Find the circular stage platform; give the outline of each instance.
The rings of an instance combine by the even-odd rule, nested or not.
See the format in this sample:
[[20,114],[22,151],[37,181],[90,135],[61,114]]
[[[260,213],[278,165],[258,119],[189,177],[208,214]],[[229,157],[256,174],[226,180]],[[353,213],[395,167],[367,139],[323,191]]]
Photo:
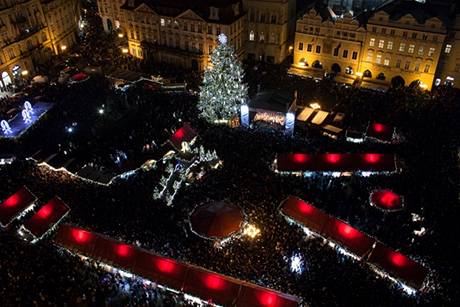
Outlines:
[[209,203],[196,207],[190,216],[190,224],[192,231],[193,231],[200,236],[210,239],[223,239],[230,236],[241,229],[244,221],[244,215],[242,209],[236,205],[226,201],[215,202]]

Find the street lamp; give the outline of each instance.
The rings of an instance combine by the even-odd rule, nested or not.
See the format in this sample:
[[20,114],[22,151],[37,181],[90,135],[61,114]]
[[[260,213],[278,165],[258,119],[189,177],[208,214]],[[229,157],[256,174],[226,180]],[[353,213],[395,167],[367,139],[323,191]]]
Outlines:
[[123,54],[127,54],[129,52],[128,48],[122,48],[122,52]]
[[61,48],[61,51],[65,51],[67,48],[67,46],[65,45],[63,45],[59,48]]
[[124,34],[122,33],[118,33],[118,37],[121,38],[125,37],[124,36]]

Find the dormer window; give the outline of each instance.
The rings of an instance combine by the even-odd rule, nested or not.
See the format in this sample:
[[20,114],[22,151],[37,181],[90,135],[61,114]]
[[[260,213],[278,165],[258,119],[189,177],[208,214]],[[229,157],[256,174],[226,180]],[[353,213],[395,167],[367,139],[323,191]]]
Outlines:
[[209,18],[214,20],[218,20],[219,18],[218,13],[219,15],[219,9],[215,7],[210,7],[210,16]]
[[239,5],[239,3],[237,3],[234,5],[233,6],[234,15],[237,16],[240,14]]

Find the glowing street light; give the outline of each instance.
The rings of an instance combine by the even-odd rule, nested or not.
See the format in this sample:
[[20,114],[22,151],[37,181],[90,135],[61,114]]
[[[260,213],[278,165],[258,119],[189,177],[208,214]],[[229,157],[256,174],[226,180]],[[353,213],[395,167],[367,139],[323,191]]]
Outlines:
[[118,37],[121,38],[125,37],[124,36],[124,34],[122,33],[118,33]]
[[122,52],[123,54],[127,54],[129,52],[128,48],[122,48]]
[[104,114],[104,109],[102,108],[101,107],[98,111],[98,112],[100,115]]
[[243,231],[243,234],[253,239],[260,234],[260,229],[254,226],[256,225],[248,224]]

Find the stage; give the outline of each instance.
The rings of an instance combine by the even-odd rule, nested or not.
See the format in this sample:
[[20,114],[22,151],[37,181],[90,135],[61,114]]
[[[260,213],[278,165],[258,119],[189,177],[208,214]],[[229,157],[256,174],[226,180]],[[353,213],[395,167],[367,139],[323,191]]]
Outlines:
[[51,109],[52,109],[55,104],[42,102],[37,102],[33,107],[33,114],[30,114],[30,121],[26,123],[23,119],[20,111],[14,118],[12,118],[8,123],[11,130],[7,133],[0,129],[0,139],[5,138],[13,139],[18,138],[31,127],[45,114]]

